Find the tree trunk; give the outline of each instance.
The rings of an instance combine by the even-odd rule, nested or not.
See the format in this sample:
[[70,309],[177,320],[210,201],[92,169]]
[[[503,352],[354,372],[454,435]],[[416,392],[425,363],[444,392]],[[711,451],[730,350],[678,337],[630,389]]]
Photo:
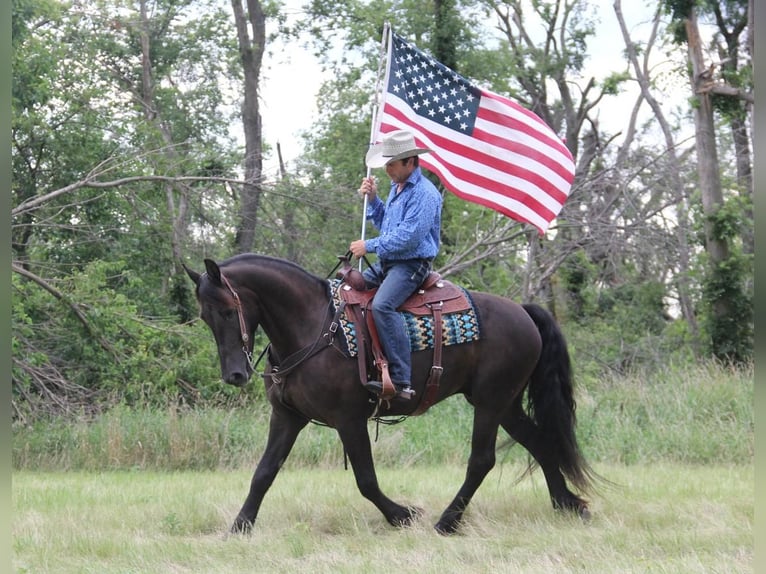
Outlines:
[[685,20],[689,55],[692,66],[692,88],[696,97],[694,109],[695,133],[699,183],[704,213],[706,217],[705,228],[706,248],[714,264],[728,259],[729,251],[727,242],[715,236],[710,218],[715,215],[723,203],[714,126],[714,115],[710,92],[701,89],[706,81],[705,74],[707,68],[704,63],[701,42],[695,13],[692,9],[692,16]]
[[[178,156],[172,134],[164,121],[154,97],[155,87],[153,64],[151,57],[151,24],[147,9],[147,0],[140,0],[140,44],[142,60],[141,85],[140,89],[136,88],[140,95],[139,100],[143,108],[145,119],[156,127],[164,144],[163,154],[176,163]],[[188,192],[185,184],[165,183],[164,187],[169,216],[172,222],[171,247],[172,257],[172,277],[182,272],[180,265],[182,258],[182,242],[187,232]]]
[[[721,186],[714,125],[714,115],[710,92],[704,89],[707,79],[707,67],[704,62],[700,36],[696,16],[696,12],[693,8],[684,22],[687,36],[689,58],[692,65],[691,83],[695,98],[694,114],[698,177],[704,217],[705,247],[710,259],[711,268],[715,269],[730,258],[729,247],[726,238],[718,236],[715,230],[715,218],[724,201]],[[711,302],[712,310],[712,321],[721,322],[728,316],[730,309],[729,301],[724,297],[718,297]],[[714,351],[717,341],[713,341]]]
[[[754,229],[752,161],[750,147],[751,143],[748,126],[748,118],[752,104],[747,98],[743,97],[744,92],[740,72],[741,38],[742,32],[746,30],[745,49],[752,63],[752,52],[749,52],[752,40],[752,0],[749,0],[747,12],[739,18],[726,19],[719,6],[713,6],[719,33],[725,41],[725,46],[719,46],[720,75],[724,82],[724,86],[733,88],[731,96],[720,94],[721,83],[716,80],[713,84],[717,97],[730,98],[731,102],[726,115],[730,123],[735,151],[737,181],[740,191],[750,207],[746,208],[742,231],[743,253],[754,254]],[[753,67],[746,61],[744,67]]]
[[[252,250],[262,189],[262,126],[259,108],[259,90],[260,72],[265,46],[265,14],[259,0],[247,0],[247,16],[245,15],[241,0],[232,0],[236,28],[241,62],[244,74],[244,96],[242,108],[242,117],[245,140],[245,170],[240,202],[240,217],[237,227],[235,242],[235,251],[240,253]],[[248,31],[248,23],[252,29],[252,39]]]

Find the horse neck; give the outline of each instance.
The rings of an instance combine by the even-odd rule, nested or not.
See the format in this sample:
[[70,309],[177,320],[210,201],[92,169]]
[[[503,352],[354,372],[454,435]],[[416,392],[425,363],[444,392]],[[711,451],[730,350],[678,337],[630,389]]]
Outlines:
[[326,287],[314,276],[294,265],[278,260],[268,260],[268,264],[260,264],[239,269],[236,273],[236,280],[247,292],[244,297],[253,299],[252,304],[257,306],[260,326],[269,339],[272,345],[280,354],[294,352],[313,341],[318,336],[327,318],[327,309],[329,302]]

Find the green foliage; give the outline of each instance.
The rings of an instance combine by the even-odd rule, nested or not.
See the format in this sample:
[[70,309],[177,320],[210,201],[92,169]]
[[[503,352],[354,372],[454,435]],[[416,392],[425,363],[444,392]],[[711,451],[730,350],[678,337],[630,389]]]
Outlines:
[[571,320],[581,323],[586,320],[587,316],[595,312],[597,308],[598,293],[592,287],[598,274],[597,267],[589,261],[588,257],[584,250],[578,250],[564,261],[559,270],[556,277],[559,290],[563,293],[564,301],[557,305],[557,315],[560,319]]
[[[722,361],[747,362],[751,360],[754,352],[754,305],[752,284],[754,257],[743,252],[740,237],[747,218],[744,214],[750,207],[749,197],[735,196],[727,199],[714,214],[707,218],[710,232],[714,238],[725,241],[729,247],[728,258],[714,265],[710,257],[704,256],[699,257],[701,292],[702,325],[707,337],[707,347],[710,354]],[[705,242],[704,225],[698,224],[698,241]],[[705,222],[704,218],[700,214],[700,221]]]
[[[140,285],[141,279],[119,262],[95,262],[61,282],[61,289],[67,291],[69,303],[79,309],[83,318],[79,318],[71,309],[34,285],[14,275],[13,344],[20,360],[13,365],[13,393],[16,416],[21,420],[32,420],[42,415],[98,410],[112,403],[159,405],[176,402],[195,404],[199,402],[214,403],[236,394],[221,384],[213,341],[202,321],[180,326],[173,315],[149,320],[142,317],[135,302],[114,285]],[[57,365],[56,372],[44,371],[46,364]]]
[[685,43],[687,38],[685,26],[683,20],[688,17],[693,7],[697,4],[697,0],[663,0],[664,11],[671,16],[671,22],[669,26],[669,30],[674,43],[679,44]]
[[[666,364],[654,370],[636,370],[627,375],[582,373],[579,354],[575,362],[578,440],[589,461],[641,464],[665,462],[696,464],[751,464],[754,456],[753,367],[731,369],[712,362],[696,363],[692,361]],[[13,463],[14,469],[72,470],[141,469],[145,470],[224,469],[251,467],[262,452],[268,431],[268,405],[242,397],[222,406],[162,406],[152,407],[119,405],[95,417],[55,418],[14,426]],[[381,427],[374,446],[376,461],[382,469],[464,463],[469,455],[473,409],[458,395],[435,406],[424,415],[408,419],[400,425]],[[300,437],[288,460],[292,467],[335,466],[342,460],[342,449],[335,430],[310,424]],[[509,438],[500,431],[498,459],[504,463],[526,463],[527,453],[520,445],[508,450]]]
[[738,196],[727,199],[718,209],[715,213],[707,218],[711,223],[711,233],[714,238],[727,241],[735,240],[739,238],[744,221],[743,213],[746,209],[751,208],[749,198]]
[[614,72],[602,80],[601,82],[604,94],[609,95],[615,95],[619,94],[623,85],[624,84],[631,79],[629,74],[626,72]]
[[649,279],[626,266],[622,270],[622,281],[614,284],[606,284],[598,266],[591,262],[584,251],[580,250],[568,258],[559,269],[556,277],[557,315],[578,354],[578,362],[587,370],[596,373],[627,373],[638,365],[658,367],[670,357],[678,355],[680,350],[690,347],[690,333],[680,325],[681,321],[670,317],[667,310],[667,288],[662,282]]
[[[46,0],[13,0],[12,182],[14,263],[40,276],[57,294],[15,273],[13,277],[13,404],[17,420],[31,422],[39,416],[98,412],[110,405],[206,405],[263,399],[260,383],[237,392],[220,384],[217,359],[211,335],[199,321],[191,283],[179,268],[180,259],[199,270],[203,257],[229,257],[240,188],[229,181],[188,181],[188,175],[236,179],[243,158],[229,132],[239,112],[241,70],[227,6],[207,0],[159,1],[144,22],[134,8],[111,2],[65,6]],[[734,259],[712,270],[693,250],[704,247],[704,238],[686,250],[671,206],[687,200],[669,186],[665,145],[657,146],[651,121],[625,163],[615,166],[611,135],[596,130],[598,96],[579,85],[594,27],[592,11],[580,0],[566,5],[566,20],[557,3],[507,1],[497,7],[520,13],[504,22],[489,2],[464,1],[429,3],[413,0],[310,2],[306,16],[289,34],[309,33],[323,64],[336,72],[319,93],[320,120],[305,130],[305,154],[295,172],[264,186],[253,249],[292,260],[323,277],[359,232],[362,205],[356,191],[364,166],[383,21],[466,76],[533,109],[568,139],[578,161],[578,180],[553,232],[532,249],[527,230],[492,211],[445,193],[441,253],[435,265],[447,267],[450,278],[467,287],[511,297],[550,301],[575,350],[580,370],[589,377],[688,359],[696,344],[693,321],[668,317],[668,303],[676,298],[683,255],[694,261],[682,274],[692,283],[689,302],[712,345],[708,355],[744,361],[752,354],[752,258],[738,255],[738,229],[752,228],[751,206],[729,200],[709,222],[692,202],[692,224],[712,223],[715,235],[733,243]],[[605,69],[595,80],[603,94],[617,94],[629,75]],[[752,82],[752,66],[725,70],[725,81],[744,87]],[[726,22],[736,22],[747,3],[739,0],[719,4]],[[586,125],[593,125],[594,160],[577,153]],[[265,8],[275,24],[286,25],[286,11],[271,1]],[[742,110],[714,99],[720,113],[741,119]],[[693,164],[684,159],[681,185],[691,188]],[[555,31],[547,40],[528,42],[526,32]],[[720,297],[731,300],[723,318],[715,319]],[[722,177],[734,180],[733,162],[724,161]],[[691,5],[666,3],[676,16]],[[140,39],[149,39],[148,62],[144,59]],[[84,182],[95,186],[56,193]],[[55,194],[31,210],[23,206]],[[141,176],[164,177],[162,181],[138,181]],[[713,4],[697,6],[708,17]],[[259,333],[258,350],[267,342]]]
[[711,266],[703,284],[704,302],[707,308],[706,319],[706,328],[710,336],[710,349],[713,355],[723,361],[732,361],[738,363],[747,362],[752,359],[754,347],[754,313],[752,296],[746,290],[745,283],[751,275],[750,257],[740,254],[735,254],[715,266]]

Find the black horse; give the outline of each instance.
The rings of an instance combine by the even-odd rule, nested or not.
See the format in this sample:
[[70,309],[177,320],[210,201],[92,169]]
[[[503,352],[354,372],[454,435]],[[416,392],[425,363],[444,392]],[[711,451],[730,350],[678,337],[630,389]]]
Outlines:
[[[205,274],[185,268],[195,285],[202,318],[215,336],[224,382],[238,386],[246,385],[253,371],[252,338],[259,325],[268,337],[272,375],[264,378],[272,409],[267,445],[253,476],[248,495],[231,528],[232,532],[250,532],[264,497],[303,428],[312,420],[336,429],[350,461],[359,491],[381,511],[390,525],[409,525],[419,510],[393,502],[379,489],[367,426],[377,401],[361,384],[357,362],[334,343],[337,334],[330,326],[336,318],[330,283],[285,260],[246,253],[219,263],[205,259]],[[552,316],[539,305],[522,305],[489,293],[469,292],[481,323],[481,339],[443,347],[443,369],[437,401],[461,392],[475,410],[471,446],[465,481],[434,527],[441,533],[455,533],[474,493],[495,464],[497,431],[501,427],[530,453],[544,474],[553,506],[589,518],[587,501],[569,490],[565,477],[584,496],[593,486],[593,475],[580,451],[575,434],[575,408],[568,350],[563,336]],[[431,366],[432,350],[413,352],[412,369],[415,398],[391,400],[386,415],[407,416],[415,411]]]

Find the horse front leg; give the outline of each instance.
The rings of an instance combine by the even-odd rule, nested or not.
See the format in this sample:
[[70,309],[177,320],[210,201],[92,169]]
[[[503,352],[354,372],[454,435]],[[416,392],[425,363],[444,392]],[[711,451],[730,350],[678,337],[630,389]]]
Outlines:
[[434,528],[441,534],[454,534],[458,529],[465,510],[477,490],[487,475],[495,465],[495,449],[497,432],[499,425],[494,414],[489,413],[482,416],[477,408],[474,413],[474,421],[471,450],[464,482],[455,497],[442,514]]
[[369,435],[366,420],[347,424],[338,426],[337,430],[353,469],[357,486],[361,494],[378,508],[390,524],[397,527],[409,525],[421,513],[417,508],[399,505],[384,495],[379,486],[374,466]]
[[263,499],[292,448],[299,434],[309,421],[296,413],[274,407],[271,413],[267,443],[266,447],[252,478],[248,495],[231,528],[231,533],[249,533],[254,525],[256,517]]

